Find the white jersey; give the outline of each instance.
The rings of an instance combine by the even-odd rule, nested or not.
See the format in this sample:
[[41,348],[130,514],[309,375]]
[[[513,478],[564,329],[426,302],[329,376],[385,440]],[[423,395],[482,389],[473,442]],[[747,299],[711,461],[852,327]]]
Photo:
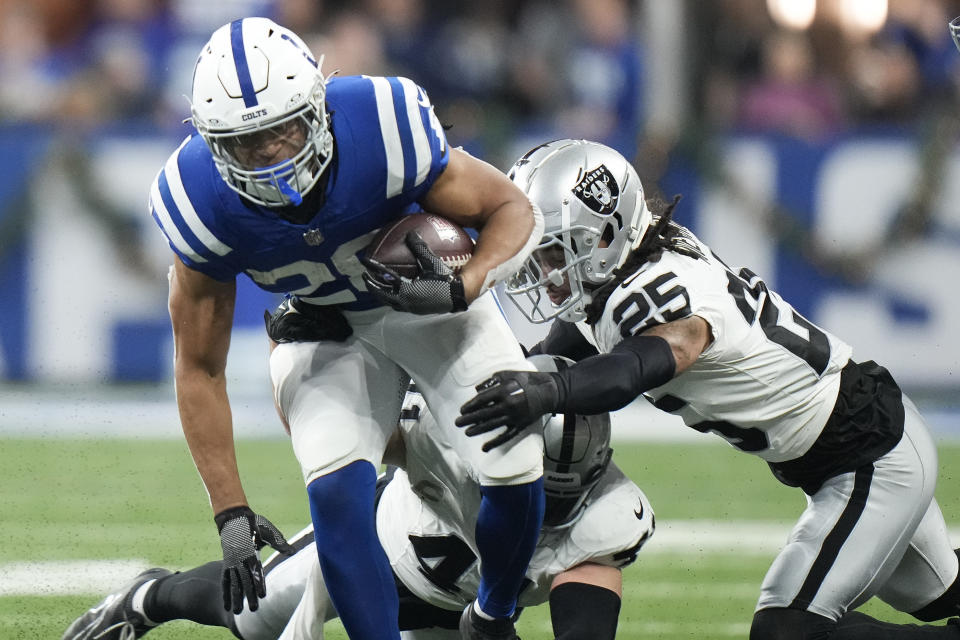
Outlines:
[[685,243],[702,255],[698,258],[666,250],[659,261],[647,263],[612,292],[594,329],[595,342],[601,353],[607,353],[621,340],[656,325],[694,315],[708,321],[713,341],[691,366],[664,385],[646,392],[647,397],[663,410],[680,415],[687,425],[702,432],[715,432],[736,447],[774,463],[797,458],[806,452],[818,437],[834,407],[840,383],[840,372],[851,357],[852,347],[808,321],[746,268],[735,273],[685,229]]
[[[376,516],[378,534],[396,575],[414,595],[435,607],[459,612],[476,597],[480,578],[474,530],[480,499],[480,486],[436,428],[420,394],[407,393],[400,423],[405,450],[407,472],[398,469],[379,497]],[[655,530],[654,512],[644,493],[611,462],[571,525],[543,529],[527,573],[527,581],[518,601],[521,608],[547,602],[554,577],[586,561],[620,568],[631,563]],[[246,609],[234,619],[244,640],[304,640],[322,637],[322,624],[337,614],[324,587],[310,525],[289,540],[298,551],[292,557],[274,553],[264,564],[268,594],[255,613]]]
[[[460,610],[476,597],[480,576],[475,530],[480,498],[480,486],[469,477],[467,468],[457,459],[449,445],[438,438],[430,413],[423,413],[419,419],[401,420],[401,426],[407,449],[407,471],[397,471],[396,476],[385,488],[377,510],[378,534],[395,573],[414,595],[433,605],[450,610]],[[612,463],[572,524],[555,528],[544,528],[526,574],[527,582],[519,597],[519,606],[533,606],[547,601],[553,579],[559,574],[586,561],[620,568],[630,563],[654,530],[654,512],[642,491]],[[417,397],[411,394],[408,398],[406,415],[414,418]]]

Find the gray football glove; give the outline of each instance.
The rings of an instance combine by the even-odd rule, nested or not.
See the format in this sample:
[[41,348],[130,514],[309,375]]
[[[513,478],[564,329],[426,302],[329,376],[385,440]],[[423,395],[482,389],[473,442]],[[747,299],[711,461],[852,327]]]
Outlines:
[[236,614],[242,613],[244,599],[246,597],[250,611],[257,611],[259,604],[258,598],[266,597],[265,581],[258,551],[267,544],[282,553],[289,554],[296,552],[282,534],[268,519],[254,513],[248,506],[229,508],[215,515],[215,519],[220,535],[223,557],[222,588],[224,608]]
[[409,231],[404,239],[418,263],[419,273],[413,278],[403,277],[392,269],[365,255],[360,258],[367,270],[362,276],[369,291],[382,301],[397,310],[423,315],[439,313],[463,311],[468,309],[462,279],[457,275],[437,256],[430,249],[417,231]]

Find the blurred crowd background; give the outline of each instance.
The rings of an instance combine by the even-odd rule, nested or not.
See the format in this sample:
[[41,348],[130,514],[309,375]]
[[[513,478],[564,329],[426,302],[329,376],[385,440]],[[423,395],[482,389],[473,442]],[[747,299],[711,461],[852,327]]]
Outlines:
[[[815,320],[861,334],[855,320],[872,323],[864,344],[887,347],[912,331],[926,341],[907,340],[892,358],[920,384],[955,389],[951,334],[960,310],[946,290],[932,289],[935,277],[960,277],[960,218],[952,176],[960,177],[956,148],[960,123],[960,55],[951,40],[946,23],[960,12],[959,0],[227,0],[0,0],[0,296],[0,380],[165,380],[169,376],[165,272],[171,258],[144,208],[149,182],[180,138],[188,134],[190,76],[198,50],[215,28],[240,16],[265,15],[303,35],[329,74],[406,75],[426,88],[451,141],[504,170],[533,144],[560,137],[581,137],[607,142],[635,162],[651,195],[686,193],[677,217],[724,250],[727,261],[754,266]],[[238,307],[237,325],[256,328],[265,301],[253,294],[250,314]],[[924,375],[925,352],[937,351],[932,374]],[[738,212],[733,232],[722,233],[731,211]],[[912,265],[907,283],[901,267],[884,269],[884,264]]]
[[485,156],[511,159],[515,139],[559,135],[604,140],[633,158],[644,140],[670,145],[679,137],[734,130],[764,131],[810,139],[833,136],[855,127],[922,126],[942,108],[953,109],[960,78],[960,59],[944,25],[960,11],[957,0],[551,0],[221,0],[209,4],[183,0],[0,0],[0,120],[9,123],[43,123],[74,132],[121,125],[185,131],[191,67],[201,45],[216,27],[241,15],[266,15],[300,33],[323,60],[326,73],[410,76],[427,88],[457,142]]

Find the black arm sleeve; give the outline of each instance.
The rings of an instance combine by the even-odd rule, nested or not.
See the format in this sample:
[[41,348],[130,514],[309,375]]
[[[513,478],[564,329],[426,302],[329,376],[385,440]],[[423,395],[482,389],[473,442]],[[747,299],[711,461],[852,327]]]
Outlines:
[[621,603],[621,599],[614,591],[594,585],[574,582],[569,582],[558,586],[550,592],[549,602],[553,629],[556,640],[611,640],[615,638]]
[[622,408],[638,397],[643,392],[668,382],[675,375],[676,363],[670,346],[666,340],[658,336],[639,335],[628,337],[616,345],[610,353],[589,357],[558,373],[551,374],[558,382],[559,398],[558,407],[564,412],[586,415],[592,415]]
[[534,355],[545,354],[563,356],[578,361],[598,353],[597,349],[586,339],[574,323],[564,321],[557,319],[552,324],[546,337],[530,349],[528,355]]

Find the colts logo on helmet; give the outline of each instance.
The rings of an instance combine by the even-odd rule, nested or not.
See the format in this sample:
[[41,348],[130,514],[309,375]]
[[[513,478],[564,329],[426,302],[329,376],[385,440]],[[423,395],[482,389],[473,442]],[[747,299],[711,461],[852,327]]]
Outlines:
[[574,195],[592,210],[602,215],[607,215],[615,210],[618,202],[619,188],[615,178],[605,165],[600,166],[588,172],[580,182],[573,190]]

